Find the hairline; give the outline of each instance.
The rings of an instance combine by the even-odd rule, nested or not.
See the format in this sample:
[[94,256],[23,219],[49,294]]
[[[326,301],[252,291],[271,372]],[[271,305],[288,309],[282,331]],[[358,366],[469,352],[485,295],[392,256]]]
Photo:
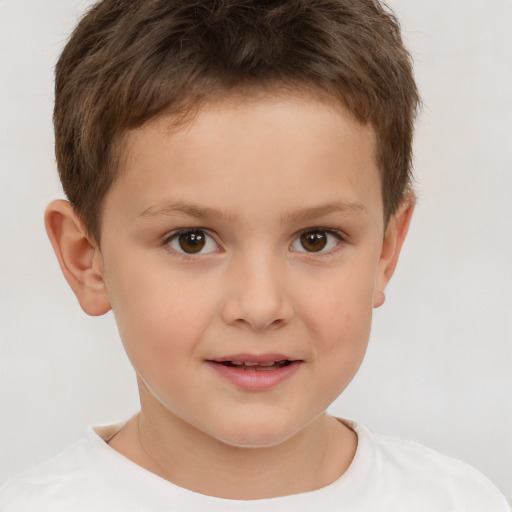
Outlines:
[[[198,98],[186,97],[177,105],[163,109],[147,119],[143,123],[133,126],[120,127],[112,138],[110,152],[109,166],[113,176],[111,183],[102,198],[97,210],[97,220],[92,230],[84,225],[88,235],[100,247],[101,243],[102,223],[105,202],[111,189],[122,176],[129,150],[127,146],[130,133],[140,130],[146,126],[165,119],[165,128],[169,134],[184,130],[194,122],[199,114],[210,106],[225,104],[229,108],[247,102],[257,102],[263,99],[277,101],[288,98],[301,98],[321,104],[348,115],[361,128],[370,127],[375,138],[374,153],[375,162],[379,171],[381,194],[384,200],[384,184],[382,178],[384,170],[380,161],[380,140],[378,131],[370,119],[364,121],[358,118],[349,108],[343,96],[336,94],[317,84],[306,82],[290,82],[280,81],[274,81],[267,83],[250,83],[217,90]],[[393,212],[387,212],[383,205],[385,225]]]

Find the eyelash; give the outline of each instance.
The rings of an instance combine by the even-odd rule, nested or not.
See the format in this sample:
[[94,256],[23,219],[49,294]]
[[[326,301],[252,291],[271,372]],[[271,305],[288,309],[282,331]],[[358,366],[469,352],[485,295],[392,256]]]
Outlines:
[[[341,249],[340,245],[347,240],[345,234],[338,230],[327,228],[315,227],[302,230],[295,235],[291,244],[290,249],[296,242],[300,243],[301,236],[310,234],[321,233],[334,237],[338,240],[334,246],[326,251],[321,250],[317,251],[298,250],[294,251],[309,257],[321,256],[323,257],[332,255]],[[171,252],[188,261],[189,260],[197,259],[198,256],[203,256],[220,251],[214,250],[203,253],[201,248],[197,253],[187,253],[173,248],[170,244],[184,234],[201,233],[213,241],[218,248],[219,246],[213,236],[209,234],[208,230],[201,228],[181,228],[170,233],[163,239],[162,244]]]
[[[319,256],[324,257],[332,256],[341,249],[341,244],[346,241],[346,237],[341,231],[327,228],[317,227],[311,228],[300,231],[295,237],[290,247],[297,242],[300,243],[301,237],[305,235],[322,233],[328,236],[336,237],[336,242],[334,246],[324,252],[323,247],[318,251],[312,251],[302,250],[296,251],[310,258]],[[329,240],[325,243],[328,244]]]
[[173,248],[170,244],[184,234],[201,233],[213,241],[213,242],[217,247],[219,246],[212,235],[209,234],[208,230],[201,228],[181,228],[170,233],[166,236],[162,242],[162,246],[165,246],[167,250],[177,255],[185,260],[190,260],[197,259],[198,256],[209,254],[215,252],[219,252],[215,250],[208,253],[204,253],[200,252],[202,249],[195,254],[193,253],[188,253]]

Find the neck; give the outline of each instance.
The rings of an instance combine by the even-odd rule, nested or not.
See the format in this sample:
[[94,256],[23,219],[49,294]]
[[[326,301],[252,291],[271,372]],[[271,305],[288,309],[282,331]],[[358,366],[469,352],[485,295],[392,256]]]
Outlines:
[[140,400],[143,406],[140,414],[130,420],[120,432],[109,442],[112,447],[142,467],[177,485],[199,493],[223,498],[244,500],[269,498],[309,491],[323,487],[333,482],[345,472],[354,456],[357,442],[354,432],[337,420],[324,413],[295,435],[278,445],[260,448],[247,448],[232,446],[216,439],[190,425],[165,409],[163,415],[158,413],[158,407],[144,408],[144,400]]

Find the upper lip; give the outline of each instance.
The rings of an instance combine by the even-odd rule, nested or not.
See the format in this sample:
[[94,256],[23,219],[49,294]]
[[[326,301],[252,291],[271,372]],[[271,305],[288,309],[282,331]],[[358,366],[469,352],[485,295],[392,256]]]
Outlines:
[[252,354],[244,353],[242,354],[237,354],[210,359],[209,361],[218,363],[238,361],[239,362],[256,363],[256,364],[283,361],[295,361],[299,359],[288,357],[290,356],[285,355],[276,353],[256,354]]

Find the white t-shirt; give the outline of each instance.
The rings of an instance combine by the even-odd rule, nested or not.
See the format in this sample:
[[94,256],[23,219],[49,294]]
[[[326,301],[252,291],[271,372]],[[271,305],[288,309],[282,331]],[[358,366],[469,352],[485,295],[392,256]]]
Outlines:
[[199,494],[174,485],[137,465],[114,450],[106,443],[123,425],[89,428],[85,437],[52,459],[10,481],[0,489],[0,511],[5,512],[128,512],[134,511],[169,512],[327,512],[331,511],[358,512],[510,512],[509,508],[504,498],[488,479],[466,464],[437,453],[418,444],[372,433],[362,425],[343,420],[358,435],[358,445],[354,459],[345,474],[332,484],[314,491],[282,497],[259,500],[227,500]]

